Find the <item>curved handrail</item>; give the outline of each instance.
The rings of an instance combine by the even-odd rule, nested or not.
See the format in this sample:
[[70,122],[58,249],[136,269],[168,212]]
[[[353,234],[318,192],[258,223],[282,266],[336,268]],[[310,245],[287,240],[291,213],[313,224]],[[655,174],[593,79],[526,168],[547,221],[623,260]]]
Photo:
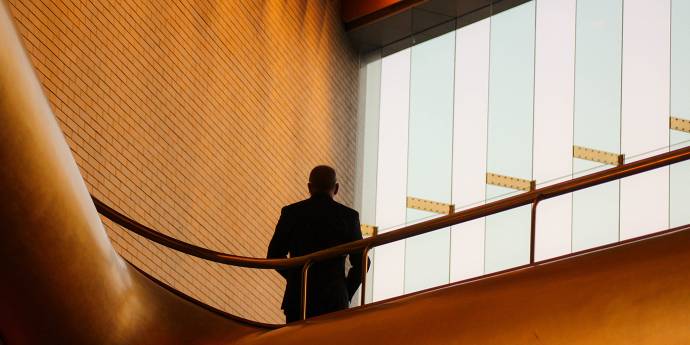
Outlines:
[[159,232],[136,221],[126,216],[107,205],[92,195],[92,198],[98,212],[105,217],[127,229],[141,236],[159,244],[174,250],[206,260],[236,266],[242,267],[266,269],[285,268],[296,266],[305,260],[291,259],[271,259],[248,257],[233,255],[211,250],[185,242]]
[[131,231],[164,246],[202,259],[235,266],[264,269],[282,269],[302,266],[309,262],[321,261],[331,258],[401,240],[486,216],[533,203],[538,200],[543,200],[659,168],[690,159],[690,146],[679,149],[577,178],[527,192],[455,213],[419,223],[364,239],[326,249],[303,256],[284,259],[269,259],[232,255],[203,248],[171,237],[139,223],[111,208],[97,198],[92,196],[95,206],[100,214]]
[[[544,200],[633,175],[659,168],[690,159],[690,146],[594,173],[492,202],[487,204],[408,226],[372,237],[340,245],[299,257],[283,259],[268,259],[238,256],[210,250],[176,239],[145,226],[123,215],[92,196],[95,205],[99,213],[125,228],[166,247],[203,259],[235,266],[264,269],[283,269],[301,266],[301,318],[306,319],[307,287],[307,274],[312,263],[356,252],[362,251],[362,292],[366,286],[366,275],[368,264],[368,252],[371,248],[444,228],[511,209],[531,204],[530,259],[529,264],[535,264],[536,216],[538,204]],[[365,294],[361,294],[361,305],[365,305]]]

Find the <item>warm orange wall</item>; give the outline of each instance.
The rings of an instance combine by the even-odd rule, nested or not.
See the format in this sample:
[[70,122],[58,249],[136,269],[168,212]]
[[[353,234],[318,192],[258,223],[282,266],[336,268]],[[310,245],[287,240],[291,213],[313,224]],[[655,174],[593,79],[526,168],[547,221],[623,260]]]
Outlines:
[[[341,26],[338,1],[284,0],[248,1],[144,0],[112,1],[9,0],[10,7],[48,97],[92,193],[136,219],[183,240],[220,251],[251,256],[263,256],[281,206],[305,197],[305,182],[309,169],[318,162],[332,164],[339,170],[342,189],[341,201],[350,205],[353,200],[355,152],[357,57],[349,46]],[[193,259],[160,248],[107,223],[112,240],[120,253],[138,266],[188,294],[234,314],[265,321],[282,321],[279,305],[282,282],[274,272],[234,269]]]

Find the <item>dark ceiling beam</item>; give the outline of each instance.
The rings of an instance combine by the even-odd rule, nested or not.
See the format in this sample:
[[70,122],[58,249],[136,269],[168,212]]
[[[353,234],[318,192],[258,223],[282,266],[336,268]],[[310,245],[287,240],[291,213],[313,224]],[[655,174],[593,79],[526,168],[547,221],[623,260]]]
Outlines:
[[381,1],[361,0],[345,0],[342,4],[342,13],[346,31],[350,31],[368,25],[372,24],[385,18],[408,10],[429,0],[385,0]]
[[343,0],[343,22],[348,35],[355,48],[360,52],[365,52],[381,49],[384,56],[422,42],[527,2],[529,0],[348,0]]

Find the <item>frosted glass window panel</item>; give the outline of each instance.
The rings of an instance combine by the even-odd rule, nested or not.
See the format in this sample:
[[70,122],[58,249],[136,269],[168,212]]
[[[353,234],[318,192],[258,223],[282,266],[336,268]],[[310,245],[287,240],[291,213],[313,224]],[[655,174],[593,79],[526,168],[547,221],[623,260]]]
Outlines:
[[373,294],[372,299],[374,302],[398,296],[404,294],[404,264],[405,244],[404,240],[380,246],[375,248],[373,266],[374,271],[373,282]]
[[[640,154],[667,146],[669,142],[670,72],[670,0],[626,0],[624,10],[622,74],[622,129],[621,139],[622,151],[627,157],[636,156],[634,160],[647,157]],[[634,159],[627,158],[627,163]]]
[[540,202],[537,209],[535,249],[535,260],[539,261],[567,254],[571,252],[572,244],[572,194],[566,194],[566,195],[546,200]]
[[[530,206],[524,206],[486,217],[485,273],[491,273],[530,263],[529,262],[530,250],[530,236],[531,210]],[[487,190],[487,194],[499,195],[511,192],[509,189],[495,186],[488,186]]]
[[[672,0],[671,17],[671,115],[679,118],[690,119],[690,0]],[[670,227],[676,227],[690,223],[690,212],[687,211],[690,204],[690,162],[683,162],[670,166]],[[690,134],[672,130],[670,136],[671,149],[676,149],[690,145]]]
[[[375,224],[376,189],[379,123],[381,74],[381,60],[380,53],[376,52],[362,58],[362,66],[360,70],[360,87],[359,94],[360,102],[358,112],[359,116],[358,122],[357,183],[356,187],[355,208],[359,210],[360,220],[363,224]],[[366,299],[372,300],[373,284],[367,284]],[[358,306],[360,301],[359,291],[351,301],[351,306]],[[367,272],[367,281],[371,283],[373,275],[373,267]],[[373,261],[373,250],[368,255]]]
[[539,183],[572,174],[573,117],[574,97],[575,41],[575,0],[542,0],[537,3],[535,84],[534,125],[534,179]]
[[[621,139],[622,151],[628,156],[636,155],[635,159],[626,159],[627,162],[647,157],[639,154],[666,146],[669,142],[670,76],[670,30],[671,0],[626,0],[624,8],[623,30],[622,120]],[[653,171],[626,178],[621,180],[620,231],[620,240],[631,238],[666,229],[669,223],[669,175],[668,168],[662,168]],[[649,155],[660,154],[655,152]]]
[[380,101],[381,71],[381,57],[367,63],[360,74],[364,81],[364,87],[361,91],[364,98],[364,108],[360,118],[359,137],[361,150],[360,177],[361,181],[360,190],[360,221],[365,224],[375,224],[376,220],[375,216],[377,175],[378,146]]
[[[376,224],[382,233],[393,227],[405,223],[406,215],[407,153],[410,74],[410,48],[383,58],[381,64],[381,84],[377,178],[376,211]],[[404,240],[374,248],[373,272],[373,301],[402,295],[404,290],[404,259],[405,245]]]
[[[541,187],[569,179],[572,171],[574,84],[576,0],[541,0],[537,2],[536,12],[535,92],[534,117],[534,178]],[[571,194],[556,198],[542,201],[537,210],[536,260],[541,260],[570,253],[571,247],[571,227],[572,205]],[[543,181],[552,181],[544,185]]]
[[[534,84],[535,14],[535,2],[531,1],[491,17],[489,105],[487,168],[488,172],[532,180],[533,108]],[[490,273],[524,264],[529,261],[530,225],[530,215],[529,208],[522,207],[486,218],[485,263],[485,272]],[[487,198],[492,198],[513,191],[501,187],[487,186]]]
[[484,257],[485,235],[485,218],[481,218],[452,227],[451,238],[451,255],[450,282],[454,282],[482,275],[484,272]]
[[[450,203],[451,199],[453,133],[454,71],[455,53],[455,32],[451,32],[412,47],[411,66],[409,135],[408,158],[408,182],[407,187],[409,196],[440,202]],[[412,292],[446,283],[449,279],[450,234],[447,228],[406,240],[405,269],[405,293]],[[407,221],[412,222],[432,215],[426,212],[409,209],[407,213]]]
[[610,152],[620,153],[620,113],[621,91],[621,56],[622,34],[622,0],[577,0],[576,32],[574,142],[577,145]]
[[[621,88],[621,76],[623,4],[622,0],[577,0],[576,13],[575,89],[574,126],[574,145],[620,154]],[[619,211],[620,181],[615,181],[606,184],[573,193],[572,230],[572,249],[576,251],[614,242],[619,239]],[[573,172],[599,167],[600,163],[573,159]]]
[[[683,132],[674,130],[670,130],[670,139],[671,143],[670,150],[674,150],[689,146],[690,146],[690,133]],[[675,166],[680,164],[674,164],[670,166]]]
[[[455,90],[453,149],[453,164],[452,199],[458,211],[463,209],[465,205],[475,204],[485,199],[488,100],[490,19],[485,19],[456,30]],[[484,218],[451,227],[451,238],[450,281],[457,281],[480,275],[484,273]]]
[[[690,224],[690,194],[690,161],[677,163],[670,166],[670,227],[675,227]],[[676,144],[672,146],[671,149],[678,149],[683,147],[690,146],[690,134],[676,131],[671,131],[671,141]]]
[[620,183],[621,193],[620,209],[621,217],[620,240],[628,239],[667,229],[669,224],[669,171],[668,167],[658,169],[622,179]]
[[[405,261],[405,293],[410,293],[445,284],[449,282],[449,259],[450,233],[449,229],[440,229],[435,231],[413,237],[406,240]],[[421,219],[435,216],[435,214],[423,211],[408,209],[408,217],[411,219]]]
[[690,86],[690,0],[672,0],[671,15],[672,16],[671,23],[671,115],[680,118],[690,119]]
[[[579,251],[611,243],[617,242],[619,238],[619,199],[620,181],[613,181],[601,185],[584,189],[574,193],[572,197],[573,209],[573,217],[572,251]],[[574,159],[574,170],[579,171],[588,170],[581,173],[574,174],[574,178],[606,169],[612,166],[603,166],[599,163],[578,159]]]
[[411,69],[408,170],[408,195],[420,198],[441,202],[450,202],[451,196],[452,143],[454,84],[454,59],[455,33],[452,32],[412,47]]
[[535,2],[531,1],[496,15],[491,20],[489,103],[488,142],[488,172],[528,179],[532,179],[532,151],[534,72],[535,12]]

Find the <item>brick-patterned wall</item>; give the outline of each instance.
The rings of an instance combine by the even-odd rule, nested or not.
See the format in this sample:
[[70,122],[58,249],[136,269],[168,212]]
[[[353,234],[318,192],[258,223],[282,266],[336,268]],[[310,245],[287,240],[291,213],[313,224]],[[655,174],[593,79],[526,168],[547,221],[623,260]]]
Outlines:
[[[349,45],[340,24],[337,1],[288,0],[122,0],[9,0],[10,8],[42,84],[91,192],[131,217],[182,240],[219,251],[250,256],[263,256],[281,206],[306,197],[306,177],[311,167],[320,163],[333,164],[340,173],[341,202],[352,205],[355,171],[357,56]],[[116,249],[128,260],[185,293],[234,314],[261,321],[278,322],[284,320],[279,308],[283,282],[275,272],[232,268],[186,257],[148,242],[106,223]]]

